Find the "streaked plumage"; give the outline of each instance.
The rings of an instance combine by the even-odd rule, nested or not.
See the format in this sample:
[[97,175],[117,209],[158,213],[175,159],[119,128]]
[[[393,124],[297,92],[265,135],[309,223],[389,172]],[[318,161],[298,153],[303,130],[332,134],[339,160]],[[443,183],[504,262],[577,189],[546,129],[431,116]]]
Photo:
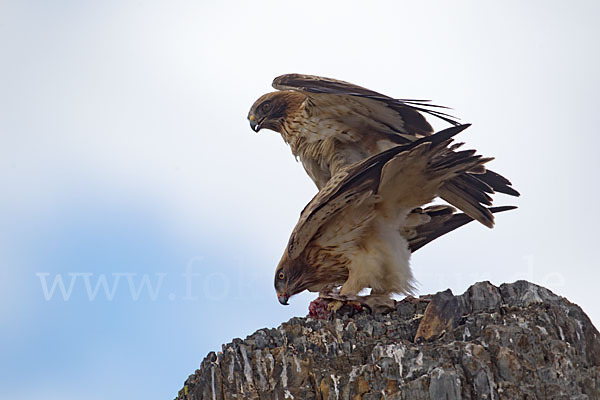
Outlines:
[[[452,210],[445,207],[418,210],[433,199],[445,183],[464,173],[485,174],[484,164],[491,159],[476,155],[474,150],[458,150],[459,144],[450,146],[453,137],[469,125],[450,128],[402,146],[397,146],[338,171],[303,210],[275,273],[275,286],[281,303],[286,304],[289,297],[304,290],[319,291],[328,285],[342,285],[340,295],[355,295],[362,289],[370,287],[373,294],[412,293],[413,281],[409,263],[412,246],[416,249],[436,237],[435,232],[451,230],[471,219],[467,216],[452,215]],[[422,228],[433,221],[437,221],[431,232]],[[411,244],[411,238],[422,238]]]
[[[439,107],[427,104],[426,101],[394,99],[376,92],[342,81],[309,75],[287,74],[273,80],[273,87],[279,90],[262,96],[253,104],[248,117],[255,132],[265,128],[279,132],[319,189],[323,188],[332,176],[349,165],[401,144],[406,144],[431,134],[432,129],[421,113],[430,114],[451,123],[456,124],[453,118],[439,111]],[[496,191],[518,196],[507,179],[491,171],[481,175],[464,174],[444,183],[437,195],[489,228],[493,226],[493,213],[487,208],[492,202],[490,195]]]

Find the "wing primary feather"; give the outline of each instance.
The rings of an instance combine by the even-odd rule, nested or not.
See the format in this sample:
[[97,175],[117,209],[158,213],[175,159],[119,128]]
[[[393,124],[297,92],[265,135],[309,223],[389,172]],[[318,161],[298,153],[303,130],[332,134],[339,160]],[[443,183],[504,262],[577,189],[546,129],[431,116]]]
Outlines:
[[494,189],[494,191],[518,197],[520,196],[520,193],[512,187],[512,183],[508,179],[501,175],[491,170],[487,169],[485,173],[477,176],[475,178],[484,182]]
[[[462,213],[449,215],[447,211],[443,210],[442,212],[434,213],[429,213],[426,208],[424,211],[431,217],[431,221],[417,228],[417,235],[409,240],[409,247],[412,253],[434,240],[474,220],[466,214]],[[500,206],[489,208],[489,211],[494,214],[516,209],[516,206]]]
[[410,150],[425,143],[429,143],[432,147],[448,145],[454,136],[470,126],[469,124],[447,128],[433,135],[422,138],[403,146],[397,146],[350,166],[339,179],[333,177],[327,184],[311,201],[304,209],[288,243],[288,254],[292,259],[298,256],[317,230],[319,225],[323,223],[330,217],[342,209],[348,203],[340,202],[332,203],[341,196],[352,196],[360,192],[371,191],[375,193],[381,178],[381,172],[386,163],[401,152]]
[[373,100],[384,103],[399,113],[398,107],[410,109],[431,115],[443,120],[453,125],[461,125],[457,118],[448,114],[433,110],[428,109],[425,107],[441,108],[448,109],[448,107],[429,104],[425,102],[409,100],[408,101],[396,99],[351,83],[324,77],[293,73],[279,76],[274,79],[272,85],[275,89],[282,90],[298,90],[310,93],[345,95],[367,98]]

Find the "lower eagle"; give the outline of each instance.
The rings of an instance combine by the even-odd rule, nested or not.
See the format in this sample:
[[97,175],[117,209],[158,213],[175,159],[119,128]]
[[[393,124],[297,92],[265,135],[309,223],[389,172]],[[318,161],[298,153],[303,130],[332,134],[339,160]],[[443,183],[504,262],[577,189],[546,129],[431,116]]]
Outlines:
[[[476,175],[487,173],[484,164],[491,160],[476,154],[475,150],[460,150],[461,143],[453,144],[453,137],[470,125],[460,125],[417,140],[408,144],[395,147],[348,166],[337,172],[307,205],[291,235],[286,249],[276,269],[274,283],[279,303],[286,305],[290,297],[305,290],[322,292],[341,285],[338,295],[345,297],[355,296],[364,289],[371,288],[371,295],[413,294],[414,280],[409,263],[411,253],[430,241],[472,220],[466,214],[454,214],[454,210],[447,206],[433,206],[421,208],[437,197],[443,184],[465,173]],[[496,207],[492,212],[504,211],[515,207]]]

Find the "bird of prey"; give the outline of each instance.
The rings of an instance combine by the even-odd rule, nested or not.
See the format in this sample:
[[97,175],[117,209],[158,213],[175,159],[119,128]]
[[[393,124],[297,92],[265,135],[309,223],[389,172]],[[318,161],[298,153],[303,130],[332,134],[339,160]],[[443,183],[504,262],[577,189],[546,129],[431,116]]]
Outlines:
[[[345,167],[398,145],[407,144],[432,134],[432,127],[424,118],[423,113],[435,116],[455,125],[459,124],[451,117],[425,101],[413,100],[398,100],[347,82],[310,75],[288,74],[275,78],[273,87],[279,90],[261,96],[251,107],[248,117],[252,129],[257,132],[264,128],[279,132],[292,151],[293,155],[301,161],[305,170],[319,189],[323,188],[332,176]],[[437,193],[440,197],[488,227],[492,227],[494,222],[492,210],[488,209],[492,202],[490,195],[497,191],[516,196],[520,195],[506,178],[488,169],[484,174],[478,175],[466,173],[444,183]]]
[[[410,294],[413,290],[413,279],[409,264],[410,245],[406,232],[423,225],[421,218],[429,217],[425,211],[420,214],[414,211],[433,200],[445,183],[465,173],[480,175],[486,172],[484,164],[491,160],[475,154],[475,150],[458,150],[462,143],[452,144],[453,137],[469,125],[453,127],[409,143],[391,148],[340,170],[332,177],[303,210],[276,270],[274,284],[280,303],[287,304],[289,297],[305,290],[320,291],[327,287],[341,285],[340,296],[352,296],[369,287],[372,295],[388,295],[394,293]],[[412,243],[417,249],[420,243]]]

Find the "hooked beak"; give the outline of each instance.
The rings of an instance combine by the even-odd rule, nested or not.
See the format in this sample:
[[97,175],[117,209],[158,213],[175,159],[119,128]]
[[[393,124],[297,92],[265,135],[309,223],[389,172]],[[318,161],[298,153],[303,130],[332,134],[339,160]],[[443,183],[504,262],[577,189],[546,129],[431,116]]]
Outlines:
[[262,123],[264,120],[258,121],[254,115],[251,115],[247,118],[249,119],[251,128],[256,132],[260,132],[259,131],[262,127]]
[[288,303],[289,295],[288,297],[285,293],[283,294],[279,294],[278,292],[277,296],[280,303],[280,304],[284,305],[288,305]]

